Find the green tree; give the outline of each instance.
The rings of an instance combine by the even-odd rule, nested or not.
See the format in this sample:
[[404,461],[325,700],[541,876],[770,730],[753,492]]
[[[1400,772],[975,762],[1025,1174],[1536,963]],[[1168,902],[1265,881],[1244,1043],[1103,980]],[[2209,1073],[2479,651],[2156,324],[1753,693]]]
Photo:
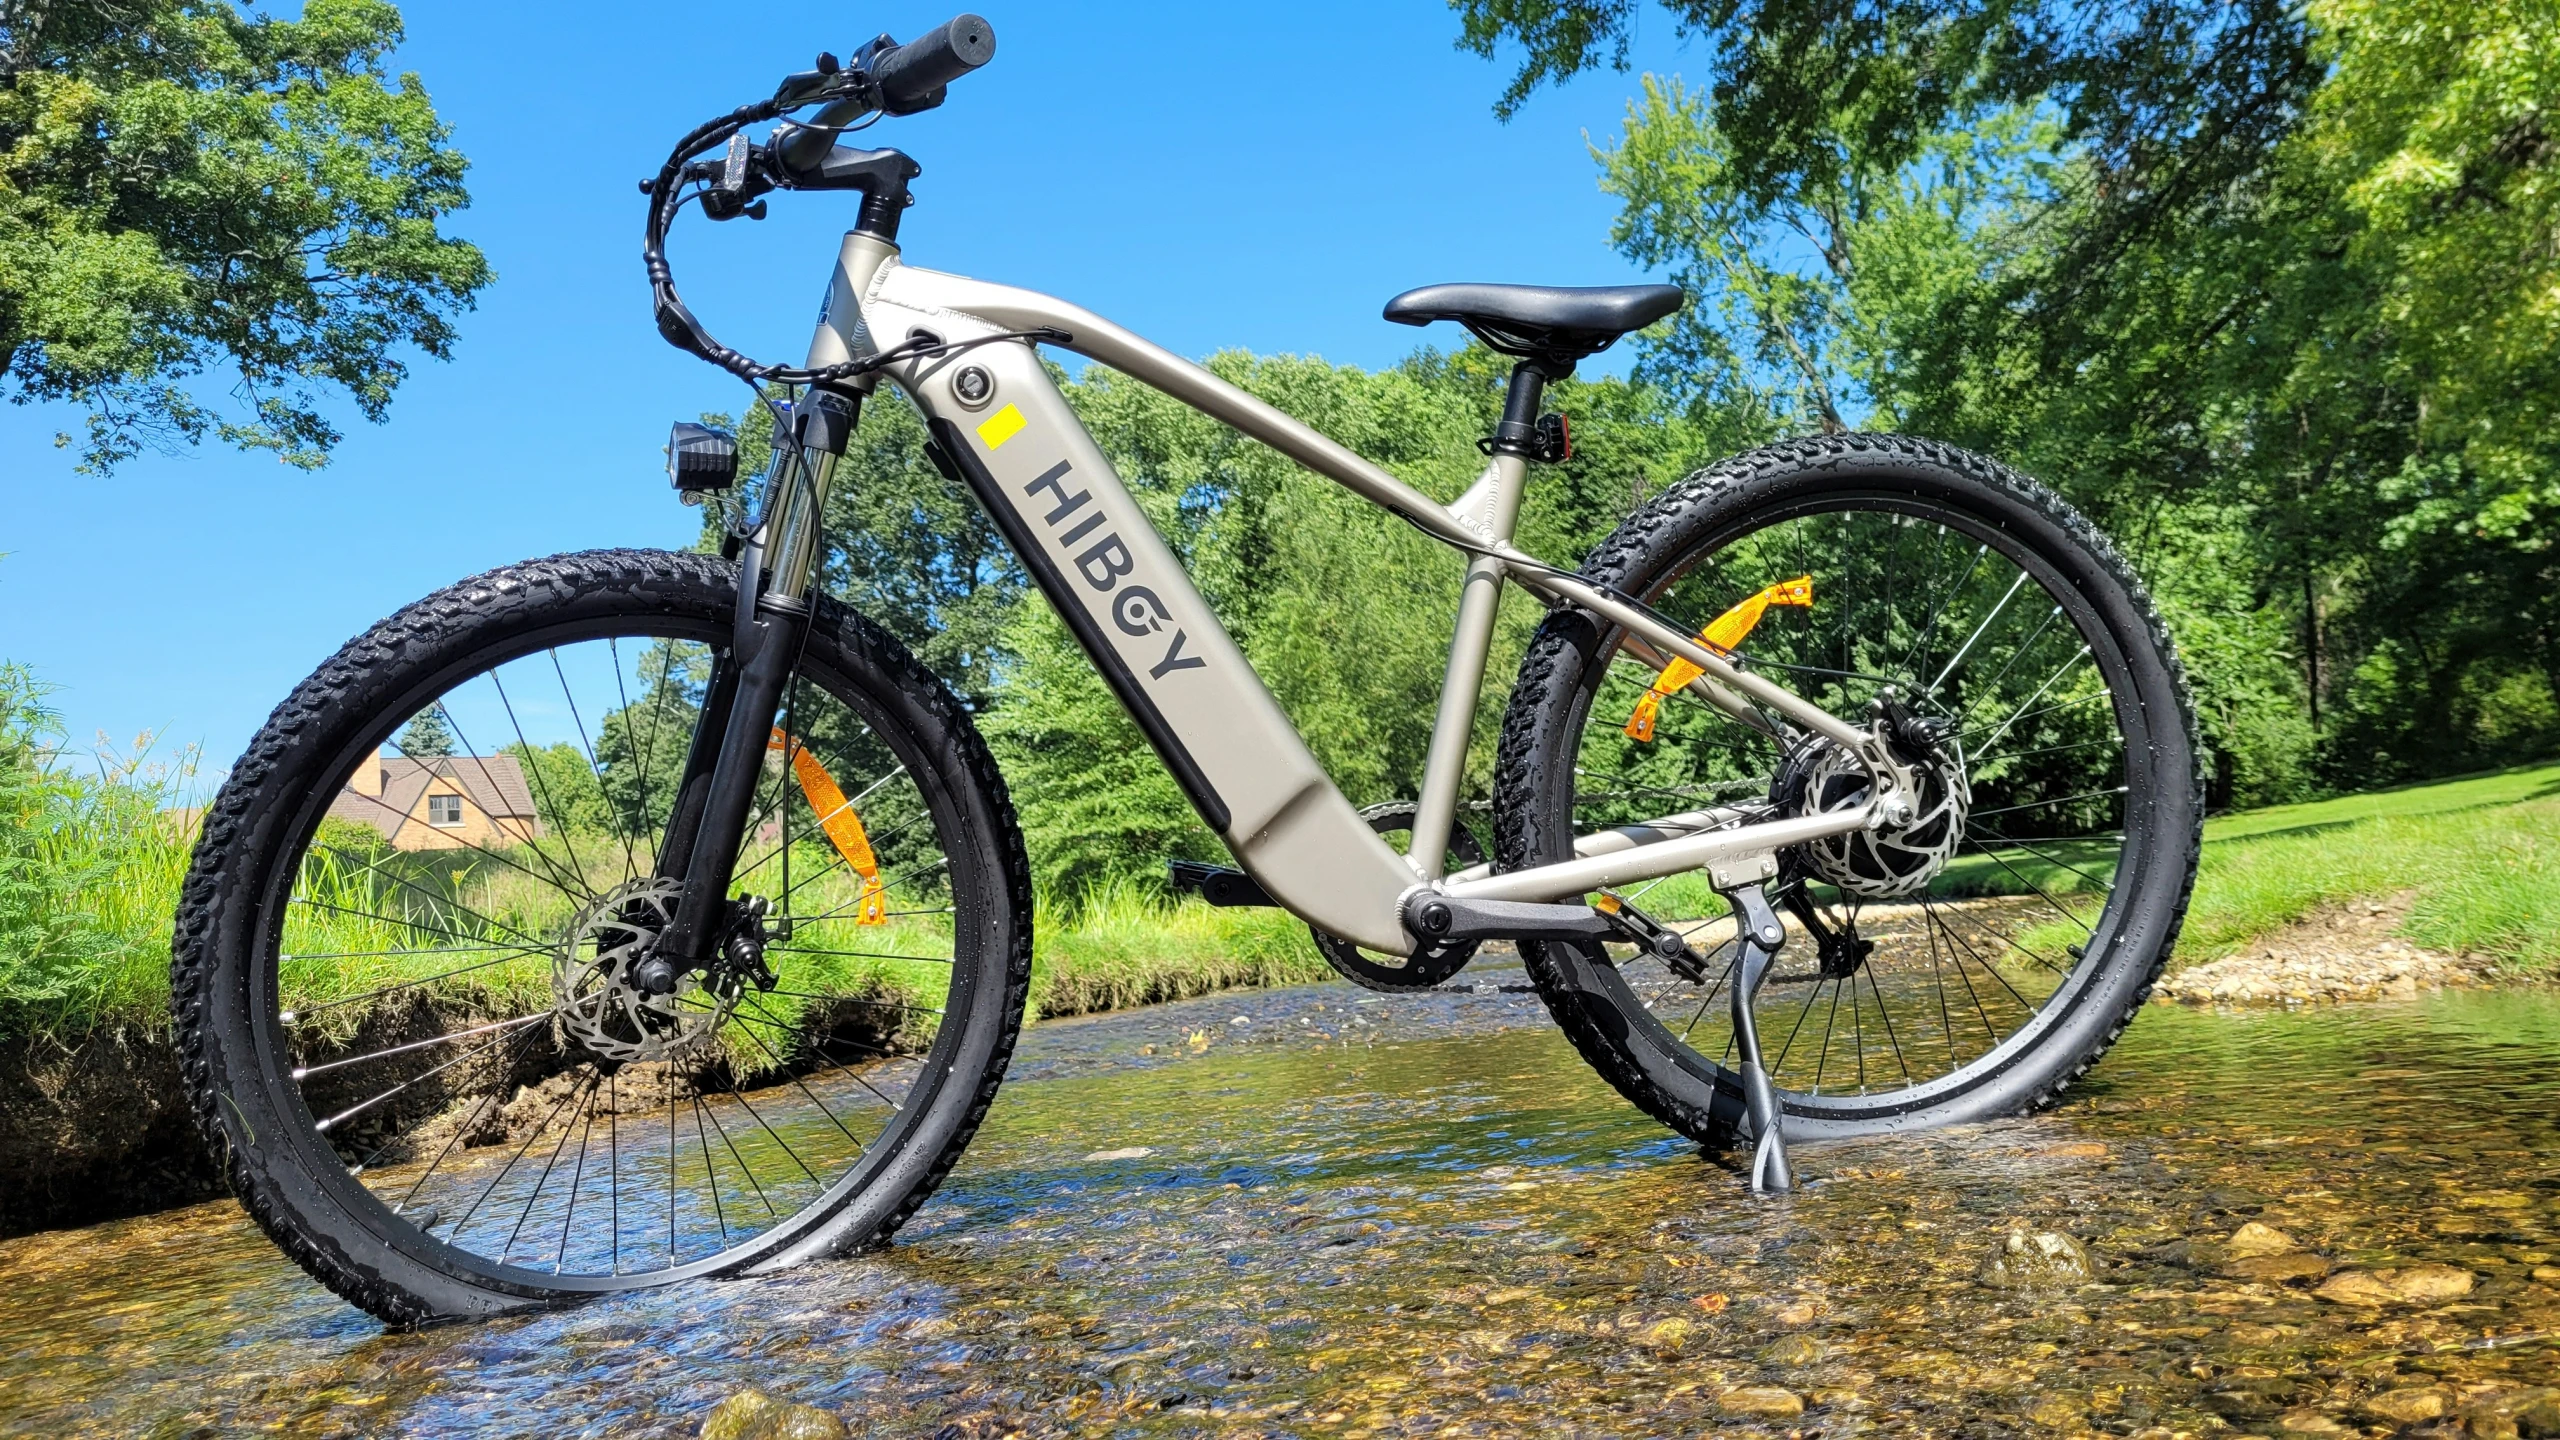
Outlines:
[[394,743],[400,754],[413,759],[424,760],[451,756],[455,750],[455,739],[437,708],[431,708],[418,713],[396,737]]
[[[542,747],[510,742],[499,753],[515,757],[527,772],[527,780],[545,836],[563,837],[596,835],[619,837],[626,832],[618,825],[597,771],[577,745],[565,741]],[[654,835],[654,829],[640,833]]]
[[[323,464],[340,434],[323,409],[340,392],[377,423],[407,369],[406,349],[445,359],[454,339],[454,317],[492,277],[479,250],[438,230],[441,219],[466,205],[465,166],[415,74],[390,74],[384,62],[403,34],[399,11],[383,0],[307,0],[297,21],[245,15],[223,0],[0,0],[0,383],[13,401],[66,400],[87,409],[81,468],[100,473],[149,445],[195,444],[208,434],[307,467]],[[226,371],[240,409],[209,407],[193,386]]]

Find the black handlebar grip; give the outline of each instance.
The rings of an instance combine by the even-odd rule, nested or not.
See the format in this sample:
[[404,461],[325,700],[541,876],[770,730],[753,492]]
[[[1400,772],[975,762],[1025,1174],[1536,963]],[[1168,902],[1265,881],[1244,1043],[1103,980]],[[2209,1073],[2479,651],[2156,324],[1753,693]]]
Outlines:
[[980,16],[965,13],[872,61],[871,74],[886,113],[897,116],[931,108],[942,103],[944,86],[988,62],[995,52],[995,39],[991,26]]

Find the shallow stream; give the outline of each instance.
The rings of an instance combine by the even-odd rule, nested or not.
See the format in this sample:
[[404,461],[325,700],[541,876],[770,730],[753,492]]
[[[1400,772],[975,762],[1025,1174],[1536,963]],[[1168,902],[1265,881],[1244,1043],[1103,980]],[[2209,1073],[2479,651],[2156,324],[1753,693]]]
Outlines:
[[[748,1386],[840,1413],[855,1434],[2072,1434],[2560,1434],[2560,1319],[2560,994],[2474,991],[2307,1013],[2214,1014],[2155,1005],[2063,1109],[2034,1119],[1799,1151],[1807,1191],[1754,1201],[1729,1163],[1673,1138],[1598,1082],[1523,993],[1382,998],[1326,985],[1035,1026],[977,1145],[891,1250],[767,1279],[696,1285],[540,1316],[394,1336],[307,1281],[227,1203],[0,1243],[0,1433],[693,1435],[717,1400]],[[1516,970],[1470,970],[1467,979],[1516,985]]]

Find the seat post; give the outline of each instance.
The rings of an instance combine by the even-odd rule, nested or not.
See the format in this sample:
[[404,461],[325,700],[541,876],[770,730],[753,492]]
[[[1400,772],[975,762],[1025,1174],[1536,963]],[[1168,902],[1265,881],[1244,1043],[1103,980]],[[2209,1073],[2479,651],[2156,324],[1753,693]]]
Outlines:
[[1534,451],[1537,424],[1545,386],[1551,378],[1538,360],[1524,360],[1515,366],[1510,376],[1503,416],[1493,437],[1492,446],[1496,450],[1527,454]]

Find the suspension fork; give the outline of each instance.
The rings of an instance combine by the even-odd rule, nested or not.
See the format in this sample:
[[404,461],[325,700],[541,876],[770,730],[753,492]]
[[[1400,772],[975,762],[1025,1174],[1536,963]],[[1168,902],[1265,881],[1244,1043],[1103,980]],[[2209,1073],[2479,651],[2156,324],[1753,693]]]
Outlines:
[[823,550],[823,512],[835,465],[852,439],[865,391],[817,390],[804,399],[791,420],[796,447],[779,433],[762,516],[740,553],[735,622],[729,646],[715,657],[712,678],[691,740],[658,869],[660,877],[682,882],[675,913],[635,977],[648,993],[671,994],[680,974],[707,966],[729,936],[729,885],[765,770],[772,731],[808,633],[813,582]]

